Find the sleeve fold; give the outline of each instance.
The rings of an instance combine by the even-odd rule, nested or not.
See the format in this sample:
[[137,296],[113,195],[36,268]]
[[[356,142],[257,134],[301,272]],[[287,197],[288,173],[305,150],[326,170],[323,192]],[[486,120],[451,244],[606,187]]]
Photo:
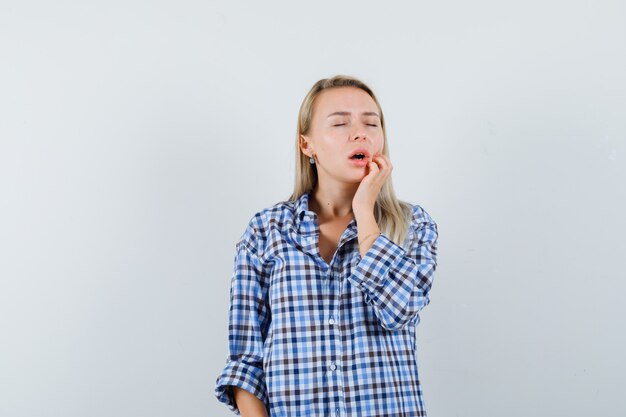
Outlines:
[[260,362],[252,363],[248,363],[243,360],[239,360],[228,358],[227,363],[221,374],[216,380],[215,393],[218,400],[227,405],[229,409],[237,415],[241,415],[235,401],[232,389],[232,386],[239,387],[253,394],[258,398],[265,403],[267,408],[269,405],[263,370]]

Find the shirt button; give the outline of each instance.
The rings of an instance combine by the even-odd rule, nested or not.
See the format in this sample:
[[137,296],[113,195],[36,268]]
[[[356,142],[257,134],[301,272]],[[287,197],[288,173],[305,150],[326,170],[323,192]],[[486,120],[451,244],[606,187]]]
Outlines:
[[338,407],[336,410],[336,416],[340,416],[340,410]]
[[330,368],[333,372],[336,368],[336,367],[335,363],[332,363],[330,366]]
[[328,322],[330,325],[334,325],[335,323],[335,321],[333,317],[330,317],[328,321]]
[[309,243],[313,242],[314,238],[311,236],[310,236],[306,238],[307,242]]

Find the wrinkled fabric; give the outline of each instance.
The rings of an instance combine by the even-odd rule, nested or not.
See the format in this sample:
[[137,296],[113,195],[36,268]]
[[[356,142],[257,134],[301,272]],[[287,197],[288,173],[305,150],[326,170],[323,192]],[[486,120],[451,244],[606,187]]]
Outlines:
[[437,224],[421,206],[414,204],[411,223],[403,246],[396,245],[385,233],[380,234],[363,257],[359,254],[356,218],[352,220],[342,235],[329,265],[321,256],[318,249],[319,229],[316,213],[308,209],[309,192],[294,200],[284,201],[260,211],[254,215],[237,243],[230,292],[229,329],[229,353],[223,370],[216,380],[215,396],[236,414],[240,414],[233,397],[231,385],[248,391],[264,402],[270,417],[339,416],[370,417],[426,416],[419,377],[415,340],[415,329],[420,320],[419,313],[429,302],[429,294],[437,264]]

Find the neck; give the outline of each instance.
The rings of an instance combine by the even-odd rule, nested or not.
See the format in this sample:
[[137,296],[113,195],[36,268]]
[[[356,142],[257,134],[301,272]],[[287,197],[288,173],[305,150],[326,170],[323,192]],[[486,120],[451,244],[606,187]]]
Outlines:
[[325,187],[318,182],[312,192],[309,202],[309,209],[313,211],[320,217],[326,219],[349,217],[353,217],[352,202],[359,184],[339,184],[332,187]]

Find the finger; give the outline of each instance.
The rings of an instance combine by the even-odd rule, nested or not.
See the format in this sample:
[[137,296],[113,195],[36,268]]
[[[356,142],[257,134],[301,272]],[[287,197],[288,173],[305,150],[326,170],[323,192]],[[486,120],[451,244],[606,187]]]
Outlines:
[[371,159],[368,163],[368,176],[377,176],[380,171],[380,170],[377,164],[372,160]]
[[393,165],[392,165],[390,160],[389,157],[381,154],[380,153],[377,157],[379,161],[383,161],[382,163],[384,171],[385,170],[389,170],[390,172],[393,168]]
[[379,168],[383,171],[386,171],[388,168],[388,163],[386,159],[381,155],[376,155],[378,156],[373,157],[374,162],[378,164]]
[[380,166],[380,174],[379,179],[381,182],[385,182],[390,175],[392,170],[392,167],[388,157],[386,157],[383,155],[379,155],[376,157],[376,161]]

